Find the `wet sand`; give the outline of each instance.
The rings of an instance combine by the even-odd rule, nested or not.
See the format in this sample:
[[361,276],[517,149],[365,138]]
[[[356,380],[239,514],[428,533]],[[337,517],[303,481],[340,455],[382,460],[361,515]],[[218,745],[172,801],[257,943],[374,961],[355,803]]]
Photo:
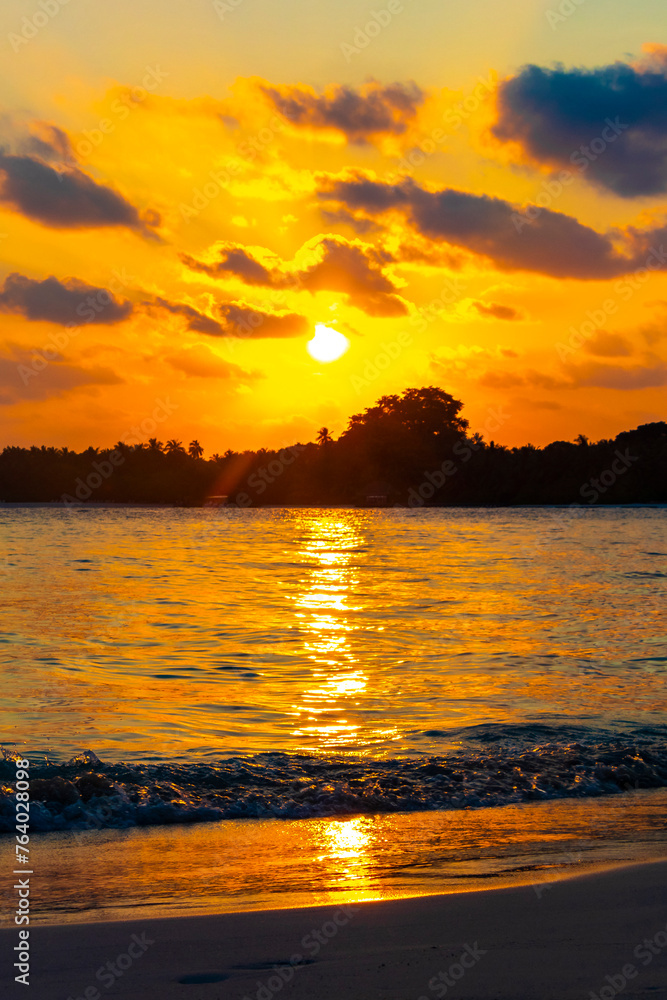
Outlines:
[[[634,865],[544,884],[389,901],[297,909],[30,928],[32,1000],[95,1000],[109,996],[155,1000],[191,998],[272,1000],[276,997],[298,1000],[432,1000],[443,996],[484,1000],[541,1000],[570,997],[609,1000],[620,992],[627,1000],[660,996],[667,988],[667,862]],[[23,996],[7,959],[18,940],[18,929],[1,930],[2,996]]]

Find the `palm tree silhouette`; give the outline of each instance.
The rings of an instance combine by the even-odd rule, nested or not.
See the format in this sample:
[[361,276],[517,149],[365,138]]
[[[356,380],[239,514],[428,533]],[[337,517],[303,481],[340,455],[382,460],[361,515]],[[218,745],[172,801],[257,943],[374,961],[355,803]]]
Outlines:
[[198,441],[195,439],[190,442],[188,449],[188,454],[194,459],[199,459],[202,457],[204,449]]
[[328,428],[322,427],[318,432],[317,437],[317,441],[319,446],[325,446],[333,443],[333,439],[330,434]]
[[171,454],[179,452],[184,452],[184,449],[182,445],[182,442],[175,439],[171,439],[167,441],[165,448],[166,452]]

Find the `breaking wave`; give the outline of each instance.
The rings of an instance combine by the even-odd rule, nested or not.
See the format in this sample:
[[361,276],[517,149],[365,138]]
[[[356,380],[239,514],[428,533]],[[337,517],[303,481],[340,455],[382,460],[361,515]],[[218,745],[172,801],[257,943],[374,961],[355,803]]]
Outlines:
[[[112,828],[234,819],[272,818],[297,819],[425,810],[466,809],[559,798],[603,796],[633,789],[667,786],[667,727],[644,727],[620,735],[582,727],[506,726],[484,725],[446,734],[447,751],[439,755],[423,755],[381,760],[343,756],[316,756],[271,752],[207,762],[141,763],[104,763],[90,750],[64,763],[32,757],[30,791],[30,827],[32,832]],[[22,755],[6,748],[0,757],[0,832],[15,831],[14,759]],[[432,731],[430,737],[446,736]]]

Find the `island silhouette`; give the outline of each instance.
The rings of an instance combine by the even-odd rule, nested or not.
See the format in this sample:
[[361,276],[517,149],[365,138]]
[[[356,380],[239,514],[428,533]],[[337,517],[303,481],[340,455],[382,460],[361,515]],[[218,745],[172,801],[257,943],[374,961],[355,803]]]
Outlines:
[[573,441],[557,440],[541,448],[530,444],[509,448],[470,430],[468,421],[460,415],[464,404],[437,386],[405,389],[401,394],[381,396],[374,405],[352,416],[345,431],[336,439],[322,426],[315,442],[297,443],[280,449],[228,450],[205,459],[202,445],[195,439],[186,447],[177,438],[162,442],[154,438],[135,444],[120,441],[112,448],[89,447],[79,453],[66,447],[5,447],[0,457],[0,501],[9,502],[156,504],[192,506],[226,504],[243,508],[267,506],[467,506],[637,504],[667,503],[667,422],[652,422],[593,443],[583,433]]

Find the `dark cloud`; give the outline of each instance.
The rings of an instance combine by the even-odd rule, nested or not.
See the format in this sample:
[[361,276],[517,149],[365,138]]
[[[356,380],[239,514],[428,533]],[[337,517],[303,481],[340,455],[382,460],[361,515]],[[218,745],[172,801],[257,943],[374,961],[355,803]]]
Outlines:
[[621,335],[600,331],[590,340],[585,343],[584,348],[588,353],[601,357],[616,357],[629,356],[633,353],[631,343]]
[[537,399],[535,400],[524,400],[524,405],[530,408],[536,409],[553,410],[555,411],[563,409],[562,405],[554,401]]
[[74,279],[67,279],[63,282],[51,276],[42,281],[34,280],[13,272],[5,280],[0,296],[0,311],[19,314],[32,321],[45,321],[65,325],[81,325],[85,323],[109,325],[121,322],[133,312],[131,302],[118,300],[108,289],[96,287]]
[[512,389],[520,387],[529,387],[550,390],[558,390],[572,387],[573,383],[567,380],[555,377],[533,370],[528,370],[521,374],[512,372],[490,370],[483,374],[478,382],[485,387],[497,389]]
[[216,319],[185,303],[172,302],[159,297],[149,303],[144,304],[150,309],[156,307],[185,318],[188,329],[194,331],[217,337],[248,337],[252,339],[267,339],[296,337],[305,334],[309,328],[306,317],[292,313],[274,313],[255,308],[247,304],[236,302],[222,303],[217,307],[221,320]]
[[498,120],[492,131],[499,140],[518,142],[530,157],[539,162],[573,168],[599,187],[626,198],[660,194],[667,191],[667,61],[656,53],[652,59],[636,67],[619,62],[594,69],[546,69],[530,64],[500,86],[498,97]]
[[594,387],[628,391],[667,385],[667,364],[659,359],[646,364],[627,367],[589,362],[578,365],[571,364],[564,367],[566,377],[562,378],[531,370],[520,373],[490,370],[483,374],[479,380],[481,385],[488,388],[510,390],[526,387],[554,390],[586,388]]
[[646,326],[641,329],[641,333],[645,341],[649,347],[653,347],[667,337],[667,324],[658,322],[648,326]]
[[21,152],[36,156],[48,162],[57,162],[61,164],[76,164],[76,159],[68,136],[63,130],[47,122],[37,122],[32,125],[32,133],[20,142]]
[[405,264],[426,265],[436,269],[447,268],[453,270],[459,270],[471,259],[472,255],[442,243],[436,243],[417,235],[415,239],[409,240],[404,239],[395,251],[396,261]]
[[374,219],[377,213],[399,211],[419,233],[435,242],[444,241],[490,259],[498,269],[507,271],[526,270],[555,277],[600,280],[622,275],[646,265],[650,257],[650,269],[665,269],[667,258],[662,249],[655,251],[654,246],[667,238],[667,226],[645,231],[630,228],[624,233],[601,234],[564,214],[537,207],[528,215],[503,199],[449,189],[429,191],[407,178],[398,184],[388,184],[354,173],[343,179],[333,178],[323,179],[319,196],[323,201],[334,202],[356,211],[364,211]]
[[495,389],[511,389],[520,387],[526,384],[524,377],[518,374],[507,372],[488,371],[482,375],[479,381],[482,386]]
[[256,259],[248,248],[228,243],[216,244],[209,252],[209,261],[196,260],[188,255],[181,255],[181,259],[190,267],[218,278],[235,275],[247,284],[296,291],[308,291],[314,294],[321,290],[339,292],[347,296],[350,304],[373,316],[394,316],[407,314],[407,307],[398,295],[396,287],[383,269],[395,259],[389,254],[361,241],[351,241],[339,236],[329,235],[318,237],[306,244],[307,258],[313,263],[303,264],[279,262],[270,268]]
[[258,339],[267,338],[277,339],[298,337],[308,332],[309,324],[306,317],[295,313],[273,313],[258,309],[244,303],[233,302],[220,305],[219,310],[224,319],[226,335]]
[[[7,204],[29,218],[49,227],[78,229],[111,226],[124,226],[150,236],[154,236],[134,206],[112,189],[98,183],[76,167],[57,169],[42,160],[26,155],[12,155],[0,150],[0,202]],[[153,212],[150,226],[159,221]]]
[[594,363],[578,366],[572,366],[570,370],[574,386],[581,387],[595,387],[629,391],[647,388],[667,386],[667,364],[661,361],[646,365],[638,365],[628,368],[617,365],[603,365]]
[[183,253],[179,255],[181,260],[190,268],[220,278],[228,276],[235,276],[241,279],[245,284],[263,286],[275,286],[278,279],[277,272],[269,270],[252,256],[243,246],[229,242],[220,242],[215,245],[214,252],[220,257],[211,263],[202,262],[188,254]]
[[320,96],[311,88],[301,85],[276,87],[263,84],[260,89],[270,100],[278,112],[297,126],[319,129],[334,128],[344,133],[350,142],[360,144],[369,142],[377,136],[402,134],[416,115],[418,107],[423,103],[425,95],[415,83],[382,85],[374,80],[357,89],[346,86],[333,86]]
[[157,297],[153,302],[144,303],[150,308],[155,306],[173,314],[186,318],[187,329],[213,336],[225,336],[225,331],[223,325],[215,319],[185,303],[171,302],[161,297]]
[[342,202],[347,208],[375,214],[402,207],[409,208],[412,184],[407,180],[392,184],[378,181],[367,177],[359,171],[350,171],[344,181],[322,174],[320,178],[322,187],[318,194],[319,198]]
[[570,383],[565,379],[553,376],[531,369],[525,373],[526,384],[532,387],[537,388],[554,391],[569,387]]
[[343,225],[349,226],[359,235],[366,235],[370,233],[377,232],[383,228],[371,219],[364,217],[357,217],[345,209],[342,208],[335,211],[331,211],[321,210],[321,215],[325,223],[330,226]]
[[14,354],[0,356],[0,405],[7,406],[27,401],[37,401],[60,396],[75,389],[105,385],[123,384],[123,380],[112,369],[97,367],[88,369],[56,359],[45,359],[38,351],[31,355],[17,350]]
[[511,307],[496,303],[485,303],[481,301],[475,301],[471,304],[482,316],[509,321],[517,320],[521,317],[519,311]]

